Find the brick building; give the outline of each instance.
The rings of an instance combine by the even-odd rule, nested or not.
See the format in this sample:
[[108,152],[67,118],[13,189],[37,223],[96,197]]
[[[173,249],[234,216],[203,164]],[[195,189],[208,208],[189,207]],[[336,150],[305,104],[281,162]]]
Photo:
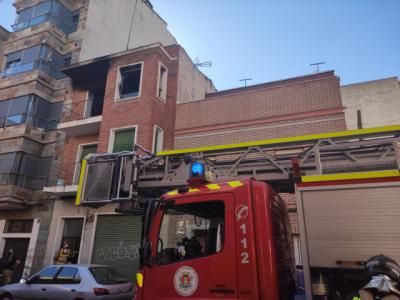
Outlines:
[[[44,186],[53,183],[51,179],[55,172],[66,172],[60,157],[65,155],[68,162],[68,152],[62,151],[76,141],[58,127],[59,120],[63,123],[75,113],[76,107],[84,109],[86,116],[99,119],[102,109],[99,105],[103,91],[96,89],[86,95],[91,98],[84,107],[71,102],[79,101],[84,94],[79,95],[78,88],[72,93],[71,79],[63,73],[61,69],[85,60],[94,59],[122,51],[134,49],[155,43],[160,43],[164,46],[176,45],[176,39],[167,31],[167,24],[154,11],[150,2],[145,0],[50,0],[15,0],[14,5],[18,14],[11,33],[0,30],[1,73],[0,86],[0,256],[11,247],[18,250],[17,255],[23,262],[15,273],[15,281],[24,273],[28,274],[53,260],[44,261],[45,257],[50,250],[52,256],[62,244],[55,245],[48,249],[48,237],[54,211],[57,195],[42,191]],[[75,247],[82,241],[78,237],[83,226],[83,219],[73,215],[57,219],[56,226],[61,235],[67,235]],[[58,184],[66,184],[61,173]]]
[[177,104],[177,111],[175,137],[175,147],[178,149],[220,144],[224,144],[309,134],[345,130],[346,128],[340,92],[339,78],[334,75],[333,70],[322,73],[298,77],[246,87],[216,92],[207,94],[205,99],[198,101]]
[[[64,106],[58,128],[67,134],[65,144],[51,184],[44,190],[58,195],[60,199],[56,201],[49,235],[45,263],[51,263],[63,237],[57,229],[61,220],[66,220],[68,215],[85,221],[80,236],[84,242],[72,246],[79,252],[77,261],[116,265],[126,276],[133,277],[138,260],[136,252],[139,244],[141,217],[116,215],[114,205],[109,205],[98,208],[82,207],[75,206],[75,197],[81,159],[89,153],[105,153],[125,151],[132,151],[135,142],[154,153],[164,149],[173,149],[176,103],[183,99],[195,100],[196,93],[188,93],[177,85],[180,81],[183,88],[193,83],[201,94],[198,98],[215,90],[210,80],[193,67],[187,72],[186,64],[193,65],[183,48],[178,45],[164,47],[160,44],[153,44],[131,50],[113,54],[101,59],[86,61],[72,65],[63,71],[72,78],[72,101]],[[114,256],[111,249],[118,249],[126,254]],[[197,81],[192,83],[192,72],[196,72]],[[112,236],[106,233],[113,232]],[[125,253],[136,253],[131,255]]]
[[[293,135],[345,130],[345,125],[338,78],[331,71],[247,87],[217,92],[211,81],[198,70],[185,51],[168,31],[165,23],[154,11],[149,1],[136,0],[92,0],[88,1],[56,0],[46,1],[20,0],[15,3],[18,15],[14,29],[5,45],[5,58],[0,86],[0,105],[4,105],[0,135],[0,164],[2,197],[0,203],[0,253],[10,247],[27,248],[18,255],[25,259],[23,272],[28,273],[53,262],[63,242],[67,240],[72,249],[71,262],[108,264],[117,266],[127,276],[132,276],[138,261],[137,251],[140,234],[141,218],[116,214],[114,205],[95,207],[78,207],[74,205],[81,159],[89,154],[132,150],[135,142],[152,151],[238,142]],[[68,20],[67,26],[57,18],[60,10]],[[285,195],[289,203],[294,199]]]

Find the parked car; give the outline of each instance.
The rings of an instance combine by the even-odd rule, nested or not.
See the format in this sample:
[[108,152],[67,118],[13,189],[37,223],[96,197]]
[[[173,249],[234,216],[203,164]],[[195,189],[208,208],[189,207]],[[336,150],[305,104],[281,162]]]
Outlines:
[[28,279],[22,279],[20,283],[7,285],[0,288],[0,300],[36,299],[71,300],[89,300],[94,299],[98,300],[102,299],[106,300],[132,300],[134,292],[132,284],[127,279],[122,277],[117,270],[109,266],[97,265],[50,265]]

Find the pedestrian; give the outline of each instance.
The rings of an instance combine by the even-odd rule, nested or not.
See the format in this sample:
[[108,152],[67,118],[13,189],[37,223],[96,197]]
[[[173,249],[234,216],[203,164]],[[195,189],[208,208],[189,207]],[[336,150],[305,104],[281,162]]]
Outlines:
[[14,249],[10,248],[12,249],[9,249],[5,257],[2,258],[2,275],[3,285],[5,285],[9,284],[12,279],[14,272],[15,268],[22,262],[14,255]]
[[68,240],[64,240],[63,245],[59,251],[57,256],[55,258],[55,264],[66,264],[70,261],[69,260],[71,253],[71,249],[70,249]]

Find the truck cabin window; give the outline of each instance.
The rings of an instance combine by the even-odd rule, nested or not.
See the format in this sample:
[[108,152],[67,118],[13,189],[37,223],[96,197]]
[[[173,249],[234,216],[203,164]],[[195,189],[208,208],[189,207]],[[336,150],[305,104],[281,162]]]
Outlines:
[[221,201],[212,201],[208,202],[202,202],[180,205],[169,205],[165,207],[159,235],[156,261],[158,265],[163,265],[204,256],[215,254],[222,250],[224,241],[224,221],[225,217],[224,208],[224,203]]

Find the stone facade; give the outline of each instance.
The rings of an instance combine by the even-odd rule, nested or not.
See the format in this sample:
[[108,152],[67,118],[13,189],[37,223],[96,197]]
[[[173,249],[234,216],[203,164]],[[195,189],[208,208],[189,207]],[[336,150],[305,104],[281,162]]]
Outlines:
[[2,67],[3,61],[4,48],[4,44],[7,40],[10,33],[6,29],[1,26],[0,27],[0,67]]

